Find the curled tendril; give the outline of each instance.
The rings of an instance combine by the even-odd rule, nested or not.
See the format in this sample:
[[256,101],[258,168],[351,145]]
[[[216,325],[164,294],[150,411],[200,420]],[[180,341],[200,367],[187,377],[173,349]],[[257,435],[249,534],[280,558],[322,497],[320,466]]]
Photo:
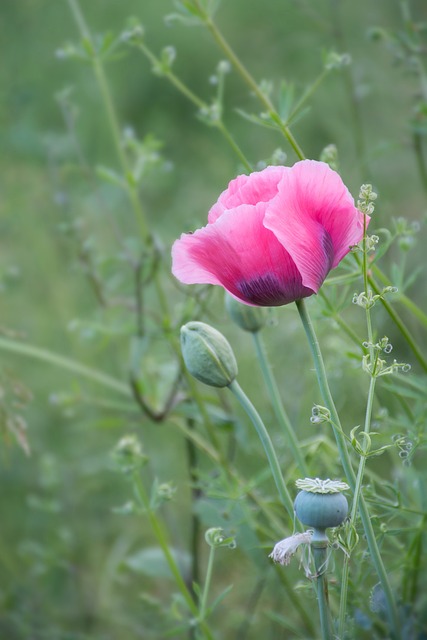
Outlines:
[[205,534],[205,540],[210,547],[214,548],[223,547],[227,547],[233,549],[236,547],[236,542],[234,536],[225,536],[223,528],[214,527],[207,530]]

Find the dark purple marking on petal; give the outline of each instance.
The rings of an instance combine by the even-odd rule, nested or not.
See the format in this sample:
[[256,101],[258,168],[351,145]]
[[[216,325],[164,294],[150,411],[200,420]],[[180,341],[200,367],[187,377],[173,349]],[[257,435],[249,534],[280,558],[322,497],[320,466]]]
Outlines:
[[322,239],[322,243],[326,258],[327,258],[327,266],[326,275],[331,270],[334,259],[334,251],[333,244],[331,236],[328,231],[324,230]]
[[268,273],[250,280],[243,280],[236,285],[244,300],[258,306],[279,306],[291,303],[298,299],[310,296],[314,293],[313,290],[303,286],[300,276],[289,279],[285,283],[272,273]]

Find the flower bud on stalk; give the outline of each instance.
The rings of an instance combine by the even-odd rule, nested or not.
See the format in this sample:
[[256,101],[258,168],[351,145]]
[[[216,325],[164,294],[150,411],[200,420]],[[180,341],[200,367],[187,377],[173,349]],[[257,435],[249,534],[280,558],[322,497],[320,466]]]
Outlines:
[[249,306],[240,302],[232,296],[226,293],[225,300],[226,309],[230,317],[237,326],[243,330],[254,334],[264,327],[266,320],[266,316],[265,309],[261,307]]
[[193,321],[188,323],[181,328],[181,348],[185,364],[190,373],[198,380],[210,386],[219,387],[228,387],[237,377],[238,369],[236,359],[229,343],[221,333],[212,327],[202,322]]

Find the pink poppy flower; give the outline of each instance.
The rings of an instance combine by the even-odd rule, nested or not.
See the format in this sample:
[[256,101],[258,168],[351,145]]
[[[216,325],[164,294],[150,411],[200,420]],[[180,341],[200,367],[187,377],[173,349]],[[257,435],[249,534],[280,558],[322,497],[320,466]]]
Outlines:
[[331,269],[337,266],[353,245],[363,238],[363,214],[355,207],[353,199],[338,174],[325,163],[305,159],[291,167],[271,166],[259,172],[239,176],[232,181],[209,212],[207,225],[191,234],[184,234],[172,246],[172,273],[183,283],[220,285],[241,302],[255,306],[275,306],[284,305],[317,292]]

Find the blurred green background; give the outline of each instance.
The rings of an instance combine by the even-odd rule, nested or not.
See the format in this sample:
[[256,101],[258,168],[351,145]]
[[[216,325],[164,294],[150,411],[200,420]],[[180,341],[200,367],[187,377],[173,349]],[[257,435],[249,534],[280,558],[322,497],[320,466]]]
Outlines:
[[[130,319],[115,309],[102,314],[87,280],[87,268],[69,227],[77,221],[79,239],[96,257],[98,268],[109,277],[115,294],[128,287],[115,245],[117,228],[123,237],[137,234],[127,198],[116,188],[100,180],[90,168],[99,165],[119,168],[104,109],[90,65],[56,55],[66,43],[80,40],[76,26],[66,0],[2,0],[0,8],[1,86],[0,119],[0,332],[6,338],[18,338],[107,372],[127,384]],[[183,442],[170,424],[152,426],[128,410],[131,398],[107,395],[102,389],[48,364],[2,350],[0,354],[2,425],[0,561],[0,638],[9,639],[151,638],[142,619],[139,581],[120,566],[127,552],[137,548],[143,526],[138,518],[119,518],[111,510],[128,499],[128,485],[113,472],[109,454],[117,439],[131,430],[142,434],[156,476],[183,486],[176,501],[187,505],[186,472],[177,452],[184,454]],[[420,101],[420,76],[390,39],[375,40],[368,34],[377,26],[393,36],[404,29],[400,3],[393,0],[280,0],[230,0],[221,4],[216,19],[226,37],[257,80],[272,80],[275,97],[281,80],[294,83],[299,96],[322,72],[322,51],[349,52],[352,66],[329,74],[309,103],[310,111],[292,129],[308,157],[318,158],[324,146],[337,144],[343,178],[356,197],[361,182],[372,182],[379,195],[375,228],[392,227],[392,219],[403,215],[410,221],[425,221],[425,197],[413,145],[413,119]],[[162,143],[162,164],[142,183],[141,198],[151,226],[164,243],[164,272],[169,270],[169,245],[180,233],[204,225],[209,208],[241,166],[216,130],[198,120],[195,108],[164,79],[153,75],[143,54],[124,46],[121,56],[105,65],[121,127],[132,127],[140,139],[151,134]],[[215,90],[209,80],[222,56],[203,29],[165,24],[164,17],[175,9],[170,0],[81,0],[81,7],[93,34],[124,31],[129,16],[136,16],[145,26],[147,42],[156,54],[168,44],[178,51],[174,71],[193,91],[209,102]],[[287,346],[274,321],[267,337],[281,387],[300,400],[289,411],[305,438],[310,432],[308,416],[312,401],[311,373],[294,310],[283,309],[276,315],[286,322]],[[224,119],[253,165],[268,160],[279,146],[287,153],[289,164],[297,159],[275,132],[253,126],[238,115],[236,108],[259,114],[257,102],[233,70],[226,78]],[[217,326],[226,327],[242,363],[241,385],[256,395],[257,381],[252,378],[250,342],[226,324],[220,293],[214,294],[210,311]],[[350,385],[361,384],[354,371],[344,372],[332,363],[329,370],[342,406],[347,406]],[[24,415],[31,455],[26,455],[7,431],[7,415]],[[323,322],[326,350],[345,349],[345,343]],[[176,532],[176,545],[185,547],[188,525],[175,514],[171,526]],[[70,96],[75,125],[71,134],[60,107],[60,97]],[[406,258],[409,273],[424,257],[422,242]],[[414,20],[427,20],[425,0],[411,3]],[[416,283],[408,293],[425,308],[425,288]],[[403,343],[395,344],[400,360],[412,359]],[[22,399],[21,383],[32,392],[32,400]],[[406,318],[415,335],[421,337],[416,323]],[[266,399],[259,395],[258,404],[268,414]],[[155,592],[162,593],[162,583],[154,581]],[[254,463],[250,450],[244,464]],[[391,252],[389,264],[399,259]]]

